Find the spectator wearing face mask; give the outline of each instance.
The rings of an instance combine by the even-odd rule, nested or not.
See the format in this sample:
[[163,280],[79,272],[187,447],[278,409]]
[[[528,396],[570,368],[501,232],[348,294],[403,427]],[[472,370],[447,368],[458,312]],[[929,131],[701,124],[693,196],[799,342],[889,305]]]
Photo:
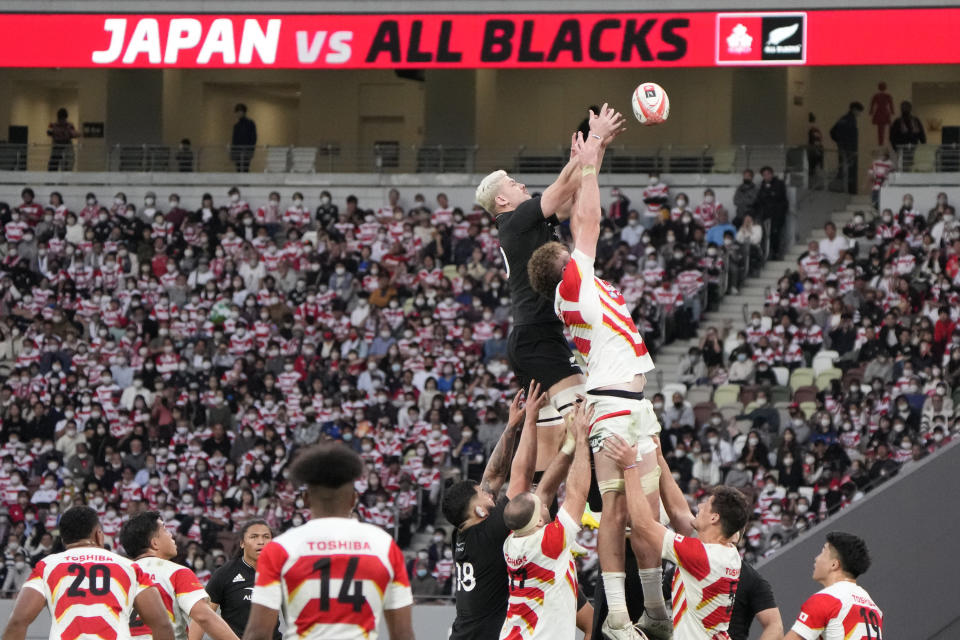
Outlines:
[[734,220],[734,224],[738,226],[742,226],[743,222],[747,216],[752,216],[759,191],[758,187],[754,181],[754,172],[750,169],[746,169],[742,175],[742,182],[735,191],[733,200],[736,211]]
[[695,421],[692,407],[690,403],[684,400],[683,396],[679,392],[675,392],[672,397],[672,403],[664,410],[662,418],[664,428],[669,430],[682,426],[693,425]]

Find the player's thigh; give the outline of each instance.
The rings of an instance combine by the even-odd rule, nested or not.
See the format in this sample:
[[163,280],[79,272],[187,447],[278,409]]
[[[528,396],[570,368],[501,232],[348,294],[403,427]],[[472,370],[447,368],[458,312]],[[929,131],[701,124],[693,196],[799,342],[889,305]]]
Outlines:
[[572,376],[582,376],[582,372],[577,365],[560,329],[552,327],[525,326],[515,329],[516,335],[514,350],[510,355],[510,362],[521,382],[536,380],[541,386],[542,390],[549,390],[560,382]]

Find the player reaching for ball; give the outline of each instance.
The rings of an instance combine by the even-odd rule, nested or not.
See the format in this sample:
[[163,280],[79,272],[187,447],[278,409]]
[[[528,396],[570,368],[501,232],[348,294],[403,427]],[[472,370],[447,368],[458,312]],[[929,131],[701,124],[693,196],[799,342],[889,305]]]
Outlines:
[[[500,635],[500,640],[572,640],[576,634],[578,587],[576,568],[571,552],[571,545],[579,531],[590,485],[590,459],[587,440],[592,410],[588,410],[583,402],[578,402],[568,426],[573,452],[566,447],[551,463],[537,492],[523,492],[511,499],[504,510],[504,524],[513,531],[503,544],[503,554],[509,577],[509,605]],[[549,507],[554,495],[543,495],[544,486],[550,484],[552,492],[564,474],[566,478],[566,495],[555,519],[550,520]]]
[[414,638],[411,614],[413,599],[402,552],[390,535],[380,528],[350,518],[358,498],[353,484],[362,472],[363,464],[358,454],[340,443],[326,442],[302,451],[292,463],[291,475],[295,483],[307,485],[307,497],[313,520],[289,530],[266,545],[259,557],[250,615],[243,640],[271,640],[281,610],[287,625],[284,637],[311,640],[330,638],[376,640],[379,623],[384,617],[390,640],[410,640]]
[[736,489],[721,485],[713,487],[701,501],[694,517],[682,492],[673,477],[656,440],[655,452],[642,457],[655,459],[661,470],[659,489],[674,532],[661,525],[658,519],[659,512],[652,510],[643,493],[644,478],[636,447],[630,447],[620,436],[613,436],[604,442],[604,455],[617,464],[624,472],[628,508],[631,522],[631,538],[638,537],[649,547],[658,546],[664,559],[676,565],[672,589],[673,625],[675,637],[679,640],[729,640],[728,629],[740,576],[741,560],[735,541],[741,536],[750,514],[750,507],[745,497]]
[[[552,311],[550,303],[531,288],[526,265],[536,249],[556,238],[555,227],[569,216],[581,177],[581,161],[576,154],[576,146],[572,145],[571,158],[555,182],[545,189],[540,197],[533,198],[524,185],[501,170],[491,173],[482,180],[476,191],[476,201],[495,217],[511,295],[513,328],[508,339],[508,359],[523,389],[536,379],[549,395],[550,405],[542,410],[539,423],[537,471],[544,471],[558,450],[564,437],[562,416],[572,409],[577,395],[582,393],[583,376],[563,335],[563,326]],[[604,148],[623,128],[623,116],[604,104],[599,115],[589,111],[590,139],[595,140]]]
[[103,548],[104,536],[96,510],[87,506],[74,506],[63,513],[59,523],[60,537],[65,547],[65,551],[48,556],[39,561],[20,593],[3,634],[3,640],[24,640],[29,626],[46,606],[51,612],[50,640],[76,640],[80,638],[110,638],[118,640],[131,640],[130,619],[133,612],[152,629],[153,640],[174,640],[174,631],[158,590],[146,572],[133,561]]
[[[562,319],[587,363],[586,400],[595,408],[596,416],[590,433],[590,446],[595,454],[601,450],[605,439],[613,435],[622,436],[643,455],[656,450],[652,439],[660,430],[650,401],[643,398],[644,374],[654,369],[654,363],[632,319],[624,297],[614,286],[594,275],[594,264],[600,228],[601,212],[596,168],[602,142],[592,137],[585,140],[578,138],[576,144],[582,175],[576,210],[570,222],[575,246],[572,255],[561,242],[549,242],[535,251],[528,264],[530,285],[543,296],[554,300],[555,313]],[[625,601],[624,544],[627,510],[624,497],[624,477],[612,461],[602,456],[595,456],[596,474],[603,505],[598,541],[599,561],[609,612],[602,631],[613,640],[637,638]],[[648,545],[635,535],[631,541],[638,562],[645,603],[645,612],[640,624],[648,634],[657,638],[669,638],[672,629],[662,592],[662,575],[659,545]],[[658,467],[655,456],[638,457],[642,480],[642,490],[651,510],[659,512]]]

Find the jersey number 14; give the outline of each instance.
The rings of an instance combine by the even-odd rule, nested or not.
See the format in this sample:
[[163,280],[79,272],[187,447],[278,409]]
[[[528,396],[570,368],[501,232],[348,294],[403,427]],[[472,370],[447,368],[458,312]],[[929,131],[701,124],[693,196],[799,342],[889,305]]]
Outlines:
[[[360,558],[351,555],[348,560],[337,598],[338,603],[351,606],[354,612],[361,612],[365,601],[363,590],[363,584],[361,580],[354,580]],[[319,603],[321,611],[330,611],[330,603],[331,557],[324,557],[317,560],[313,567],[320,575],[320,598]],[[351,586],[353,591],[351,595]]]

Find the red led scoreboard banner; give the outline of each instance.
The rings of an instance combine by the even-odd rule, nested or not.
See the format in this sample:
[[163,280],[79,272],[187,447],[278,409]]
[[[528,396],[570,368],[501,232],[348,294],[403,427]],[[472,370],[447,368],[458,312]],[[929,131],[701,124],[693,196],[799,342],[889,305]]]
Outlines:
[[272,15],[0,14],[0,67],[135,68],[501,68],[702,67],[732,65],[792,65],[927,64],[960,63],[956,34],[960,26],[960,9],[911,9],[726,13],[708,12],[670,13],[484,14]]

